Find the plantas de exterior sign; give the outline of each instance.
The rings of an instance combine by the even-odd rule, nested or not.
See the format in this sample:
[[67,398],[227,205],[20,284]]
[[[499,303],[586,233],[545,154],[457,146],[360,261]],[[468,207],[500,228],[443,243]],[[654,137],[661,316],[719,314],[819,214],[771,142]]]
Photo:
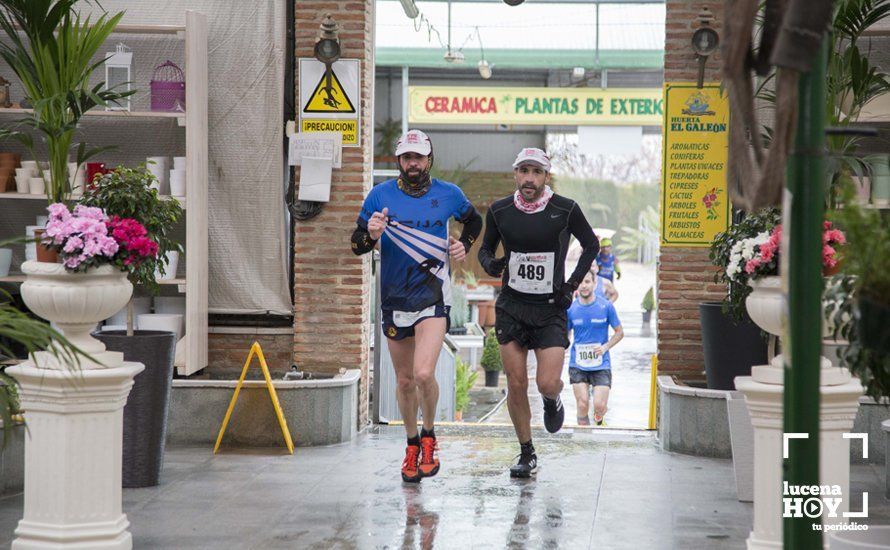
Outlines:
[[665,101],[662,183],[662,215],[661,246],[708,247],[716,235],[726,230],[729,221],[730,207],[726,187],[729,116],[728,98],[721,93],[719,84],[708,84],[700,89],[693,83],[667,83],[664,91]]
[[662,125],[662,90],[645,88],[635,89],[502,87],[471,87],[409,86],[409,124],[500,124],[555,125],[622,125],[627,126]]

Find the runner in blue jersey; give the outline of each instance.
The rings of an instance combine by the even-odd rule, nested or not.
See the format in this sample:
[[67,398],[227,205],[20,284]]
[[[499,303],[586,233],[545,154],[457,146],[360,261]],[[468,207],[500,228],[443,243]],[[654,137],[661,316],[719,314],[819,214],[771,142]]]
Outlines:
[[[381,255],[381,321],[398,380],[397,397],[408,440],[401,476],[405,482],[414,482],[436,475],[440,466],[434,426],[439,390],[435,377],[435,367],[447,328],[451,303],[450,260],[462,261],[482,230],[482,219],[461,190],[453,184],[429,177],[434,155],[429,138],[420,130],[410,130],[398,140],[396,151],[400,172],[399,178],[383,182],[372,189],[365,200],[352,237],[352,249],[355,254],[365,254],[379,244]],[[448,223],[452,217],[464,225],[459,239],[449,236]],[[423,414],[423,427],[419,435],[417,429],[418,405]]]
[[[567,311],[568,329],[574,334],[573,343],[570,350],[569,377],[577,403],[577,419],[579,425],[589,425],[589,391],[593,387],[594,403],[594,422],[598,425],[603,426],[611,383],[611,360],[609,351],[623,338],[624,333],[614,306],[608,299],[595,293],[594,273],[587,273],[578,289],[578,297]],[[614,331],[611,339],[609,335],[610,325]]]
[[590,271],[596,281],[594,292],[599,296],[601,296],[609,300],[610,302],[615,303],[618,298],[618,293],[612,282],[598,275],[599,268],[597,263],[593,261]]
[[612,243],[610,238],[605,238],[601,240],[601,249],[596,259],[596,263],[599,268],[599,276],[613,282],[616,277],[619,279],[621,278],[621,272],[618,260],[612,252]]

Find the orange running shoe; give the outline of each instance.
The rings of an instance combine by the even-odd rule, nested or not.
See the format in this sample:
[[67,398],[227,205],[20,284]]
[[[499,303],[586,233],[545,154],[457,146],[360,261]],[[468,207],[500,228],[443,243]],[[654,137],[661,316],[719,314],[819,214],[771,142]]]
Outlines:
[[406,454],[402,465],[401,474],[403,481],[414,483],[419,482],[423,476],[421,472],[418,468],[421,447],[414,445],[408,445],[406,449]]
[[419,466],[420,473],[422,477],[433,477],[438,473],[440,466],[439,460],[437,454],[438,449],[437,440],[432,437],[421,437],[421,454]]

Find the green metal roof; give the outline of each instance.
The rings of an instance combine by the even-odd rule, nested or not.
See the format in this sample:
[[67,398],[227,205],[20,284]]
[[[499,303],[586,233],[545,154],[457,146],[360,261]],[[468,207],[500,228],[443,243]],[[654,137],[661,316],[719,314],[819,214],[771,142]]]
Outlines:
[[[569,69],[575,67],[583,67],[589,69],[663,69],[664,57],[664,50],[600,50],[598,63],[595,51],[585,50],[556,50],[486,49],[485,57],[494,68],[517,69]],[[466,57],[465,62],[457,65],[444,61],[444,50],[440,48],[386,48],[376,49],[376,65],[381,66],[437,68],[475,68],[480,58],[480,52],[476,48],[463,52]]]

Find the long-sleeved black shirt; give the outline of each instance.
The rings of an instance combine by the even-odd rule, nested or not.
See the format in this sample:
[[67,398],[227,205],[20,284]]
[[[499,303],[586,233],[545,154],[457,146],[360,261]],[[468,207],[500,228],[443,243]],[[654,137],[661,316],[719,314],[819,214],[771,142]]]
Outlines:
[[578,205],[570,199],[554,193],[544,210],[533,214],[524,213],[515,207],[512,195],[494,202],[487,212],[485,231],[478,255],[480,262],[487,269],[495,255],[499,243],[503,243],[507,262],[502,277],[502,293],[528,303],[547,303],[553,300],[564,282],[564,265],[571,235],[578,239],[582,247],[582,254],[568,282],[577,288],[599,251],[599,242]]

